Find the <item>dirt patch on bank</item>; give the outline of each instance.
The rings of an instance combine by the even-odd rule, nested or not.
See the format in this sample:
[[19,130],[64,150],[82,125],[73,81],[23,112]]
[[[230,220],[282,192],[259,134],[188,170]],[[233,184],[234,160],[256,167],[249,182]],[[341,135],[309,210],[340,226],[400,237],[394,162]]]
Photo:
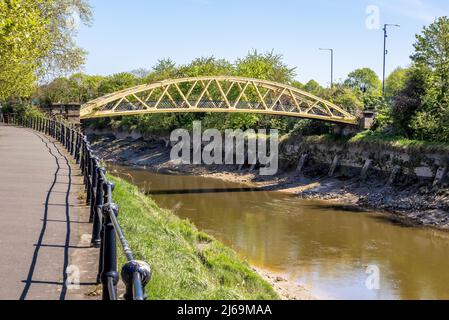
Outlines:
[[253,267],[253,270],[257,272],[264,280],[271,284],[274,289],[279,296],[284,300],[318,300],[318,298],[313,296],[310,291],[295,282],[296,281],[289,280],[280,275],[276,274],[276,273]]

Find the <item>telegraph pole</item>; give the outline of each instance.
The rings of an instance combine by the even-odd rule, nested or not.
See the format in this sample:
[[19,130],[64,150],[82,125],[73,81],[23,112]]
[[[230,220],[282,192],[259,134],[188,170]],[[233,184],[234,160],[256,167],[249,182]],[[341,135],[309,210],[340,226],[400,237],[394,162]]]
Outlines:
[[386,70],[386,55],[388,54],[387,45],[387,39],[388,37],[387,28],[391,26],[392,27],[400,27],[400,25],[396,24],[385,24],[383,29],[384,33],[384,41],[383,60],[383,73],[382,92],[384,96],[385,94],[385,90]]

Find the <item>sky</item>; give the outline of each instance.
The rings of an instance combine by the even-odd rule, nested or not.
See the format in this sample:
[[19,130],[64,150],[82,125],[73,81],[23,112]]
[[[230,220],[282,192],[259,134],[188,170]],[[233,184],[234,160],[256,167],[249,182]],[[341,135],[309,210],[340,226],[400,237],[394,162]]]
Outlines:
[[253,50],[261,52],[271,51],[283,55],[285,63],[296,70],[296,79],[304,83],[313,78],[324,86],[330,83],[330,54],[318,48],[334,48],[334,77],[336,81],[345,79],[348,73],[360,67],[368,67],[382,75],[383,23],[401,24],[400,28],[390,27],[388,41],[387,74],[399,66],[405,67],[409,65],[416,34],[421,32],[423,27],[431,23],[438,16],[449,15],[449,1],[445,0],[162,0],[90,0],[94,10],[94,21],[91,27],[80,26],[77,43],[89,53],[84,72],[105,75],[134,70],[140,68],[151,69],[159,59],[170,58],[178,64],[185,64],[198,57],[212,56],[233,61]]

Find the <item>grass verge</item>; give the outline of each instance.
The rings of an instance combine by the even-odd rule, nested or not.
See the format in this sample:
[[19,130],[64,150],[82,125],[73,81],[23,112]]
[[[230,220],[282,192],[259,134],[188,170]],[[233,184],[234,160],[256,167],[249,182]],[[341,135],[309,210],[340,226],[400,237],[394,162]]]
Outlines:
[[311,143],[334,144],[361,146],[376,148],[380,148],[392,150],[414,152],[437,153],[449,153],[449,145],[447,144],[427,141],[413,140],[398,136],[390,135],[379,132],[371,131],[367,130],[360,133],[351,138],[341,137],[329,134],[325,135],[304,137],[303,139],[307,142]]
[[[114,200],[120,207],[119,220],[136,259],[149,262],[153,270],[153,277],[147,288],[150,300],[176,300],[180,299],[195,300],[262,300],[279,299],[270,284],[266,282],[243,261],[237,257],[235,252],[210,236],[198,230],[188,221],[182,220],[169,211],[159,208],[153,200],[139,191],[137,187],[119,178],[109,176],[109,179],[115,183]],[[124,257],[120,254],[120,266],[124,263]]]

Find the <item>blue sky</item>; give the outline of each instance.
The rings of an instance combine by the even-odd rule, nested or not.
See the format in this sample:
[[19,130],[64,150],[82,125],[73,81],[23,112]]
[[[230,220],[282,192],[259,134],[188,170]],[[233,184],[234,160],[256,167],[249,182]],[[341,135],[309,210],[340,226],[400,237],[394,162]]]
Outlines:
[[[317,49],[321,47],[335,48],[335,79],[344,79],[349,72],[360,67],[370,67],[380,75],[382,68],[383,23],[400,23],[402,28],[390,30],[387,73],[399,66],[407,66],[410,62],[409,57],[412,52],[415,34],[419,32],[436,17],[449,14],[449,1],[443,0],[212,0],[91,0],[94,10],[94,21],[91,27],[83,27],[79,30],[78,43],[89,52],[88,61],[85,69],[87,73],[104,75],[141,68],[151,68],[158,59],[170,57],[179,64],[187,63],[196,57],[211,56],[232,60],[246,55],[253,48],[261,52],[273,50],[282,55],[289,66],[297,68],[297,79],[303,83],[313,78],[325,86],[329,81],[329,55]],[[376,28],[376,8],[378,8],[380,28]]]

